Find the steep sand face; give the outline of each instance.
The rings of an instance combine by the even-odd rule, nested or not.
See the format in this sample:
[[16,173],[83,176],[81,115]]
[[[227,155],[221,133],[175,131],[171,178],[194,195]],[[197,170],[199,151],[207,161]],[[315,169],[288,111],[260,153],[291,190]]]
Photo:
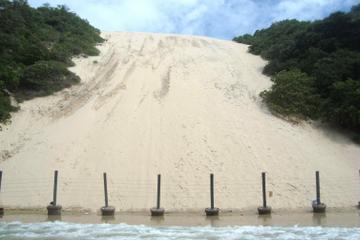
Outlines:
[[51,96],[32,100],[21,104],[21,111],[13,115],[13,121],[0,132],[0,168],[4,171],[1,196],[2,203],[7,207],[42,208],[51,201],[53,170],[59,169],[59,185],[58,202],[68,209],[86,208],[97,211],[103,204],[102,172],[108,172],[110,203],[120,210],[142,210],[155,206],[156,186],[156,174],[162,173],[162,206],[169,210],[198,210],[209,206],[209,173],[215,173],[216,205],[224,209],[253,209],[261,204],[261,172],[266,171],[268,175],[268,202],[274,208],[290,209],[310,206],[310,202],[314,197],[314,170],[320,170],[322,183],[322,200],[330,206],[341,207],[350,207],[360,200],[359,180],[360,159],[360,147],[338,135],[308,124],[293,125],[271,115],[259,99],[259,93],[271,85],[270,79],[260,73],[265,63],[261,58],[247,53],[247,46],[231,42],[199,37],[140,33],[103,33],[107,41],[99,47],[101,56],[75,59],[76,66],[71,69],[81,77],[82,83]]

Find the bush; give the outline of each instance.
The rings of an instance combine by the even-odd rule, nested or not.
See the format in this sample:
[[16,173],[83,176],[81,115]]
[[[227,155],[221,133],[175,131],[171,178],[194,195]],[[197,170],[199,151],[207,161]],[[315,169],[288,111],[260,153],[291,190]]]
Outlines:
[[316,90],[314,86],[314,78],[310,77],[306,74],[297,69],[286,71],[282,71],[272,77],[273,84],[270,90],[263,91],[260,95],[269,106],[271,110],[282,115],[289,116],[294,116],[302,118],[313,118],[318,115],[317,110],[319,106],[319,97],[316,93]]
[[32,96],[34,96],[34,91],[38,92],[37,96],[41,96],[50,94],[54,92],[70,86],[75,83],[77,83],[81,80],[76,75],[68,70],[66,65],[63,63],[55,61],[40,61],[26,68],[25,68],[23,77],[21,83],[20,87],[24,90],[32,90]]
[[336,12],[324,19],[312,22],[302,22],[295,20],[287,20],[275,23],[269,28],[256,31],[254,35],[246,35],[234,38],[234,41],[250,44],[250,53],[259,54],[270,62],[262,71],[266,74],[273,76],[274,85],[268,90],[260,93],[272,111],[282,115],[299,116],[303,118],[319,119],[336,127],[341,127],[360,136],[360,24],[360,4],[355,6],[347,13]]
[[0,0],[0,90],[1,94],[0,98],[0,122],[9,117],[11,109],[9,97],[6,94],[6,90],[11,90],[18,99],[29,99],[33,97],[46,95],[56,91],[60,90],[73,84],[79,82],[79,78],[65,68],[74,64],[70,59],[75,55],[83,54],[92,55],[97,55],[99,52],[95,45],[104,41],[100,36],[100,31],[90,25],[87,21],[80,18],[74,13],[70,12],[68,8],[64,6],[51,7],[47,4],[36,9],[30,7],[26,0]]
[[356,130],[360,130],[360,81],[355,81],[351,79],[347,79],[349,80],[336,82],[332,86],[330,92],[330,97],[326,101],[324,107],[325,110],[322,116],[323,120],[335,123],[341,126]]
[[[0,122],[5,122],[10,119],[10,112],[15,110],[16,108],[12,106],[10,100],[9,96],[8,96],[4,93],[0,91]],[[1,127],[0,125],[0,129],[1,131]]]

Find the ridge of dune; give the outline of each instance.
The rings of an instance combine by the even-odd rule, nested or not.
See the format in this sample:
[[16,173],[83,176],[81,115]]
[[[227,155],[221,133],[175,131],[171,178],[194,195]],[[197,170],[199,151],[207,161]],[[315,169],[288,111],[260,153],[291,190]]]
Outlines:
[[76,65],[70,69],[81,77],[81,83],[52,96],[34,99],[21,104],[21,110],[13,115],[12,122],[0,132],[0,167],[4,173],[2,185],[1,200],[4,206],[15,208],[43,208],[52,199],[52,174],[55,169],[59,170],[59,202],[65,209],[81,209],[98,210],[103,204],[102,173],[107,171],[109,182],[110,204],[121,210],[143,210],[155,206],[156,174],[162,173],[162,205],[168,210],[199,210],[209,206],[209,173],[215,173],[216,189],[216,205],[223,209],[253,209],[261,204],[261,184],[260,173],[265,170],[268,174],[269,203],[273,208],[290,209],[308,207],[315,196],[314,173],[317,169],[321,172],[322,199],[329,207],[351,207],[360,200],[359,179],[360,160],[360,147],[338,134],[307,123],[294,125],[274,116],[262,104],[258,94],[271,86],[271,81],[261,73],[266,62],[259,57],[248,53],[246,45],[203,37],[142,33],[104,32],[103,36],[106,40],[100,47],[100,56],[74,59]]

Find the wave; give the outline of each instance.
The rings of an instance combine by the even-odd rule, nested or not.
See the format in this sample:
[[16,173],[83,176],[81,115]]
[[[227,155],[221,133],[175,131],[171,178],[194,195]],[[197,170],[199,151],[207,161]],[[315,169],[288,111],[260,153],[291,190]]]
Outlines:
[[84,240],[108,240],[127,239],[131,240],[142,239],[161,239],[230,239],[245,240],[264,239],[268,240],[279,239],[287,239],[296,240],[313,239],[356,240],[360,239],[360,228],[339,228],[317,227],[301,227],[297,226],[291,227],[244,226],[214,227],[209,226],[203,227],[154,227],[142,225],[114,224],[85,224],[60,222],[27,223],[15,222],[2,222],[0,225],[0,239],[13,240],[27,239],[38,240],[67,240],[71,239]]

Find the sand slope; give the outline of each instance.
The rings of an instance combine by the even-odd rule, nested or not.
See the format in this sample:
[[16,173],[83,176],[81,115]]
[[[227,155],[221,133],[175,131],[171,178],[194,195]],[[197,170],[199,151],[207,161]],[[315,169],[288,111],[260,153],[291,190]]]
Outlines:
[[360,148],[341,136],[308,124],[293,125],[271,115],[258,97],[258,93],[272,85],[269,79],[260,73],[265,63],[261,58],[247,53],[247,46],[231,42],[199,37],[136,33],[103,33],[107,40],[100,48],[101,56],[75,59],[76,66],[71,69],[81,77],[83,83],[49,97],[35,99],[21,104],[21,111],[13,115],[13,122],[0,133],[0,167],[4,172],[1,196],[3,204],[8,207],[43,208],[51,200],[53,170],[58,169],[60,173],[59,203],[68,209],[87,208],[97,211],[103,204],[102,172],[107,171],[109,180],[110,204],[116,206],[118,210],[143,210],[155,205],[156,175],[161,172],[163,181],[162,204],[167,210],[197,210],[209,206],[209,173],[214,172],[216,181],[216,206],[225,209],[253,209],[261,204],[260,173],[265,170],[268,174],[268,190],[273,193],[268,203],[275,208],[288,208],[308,207],[314,196],[314,170],[321,170],[322,200],[330,206],[339,207],[350,207],[360,200],[360,182],[358,170],[360,166]]

